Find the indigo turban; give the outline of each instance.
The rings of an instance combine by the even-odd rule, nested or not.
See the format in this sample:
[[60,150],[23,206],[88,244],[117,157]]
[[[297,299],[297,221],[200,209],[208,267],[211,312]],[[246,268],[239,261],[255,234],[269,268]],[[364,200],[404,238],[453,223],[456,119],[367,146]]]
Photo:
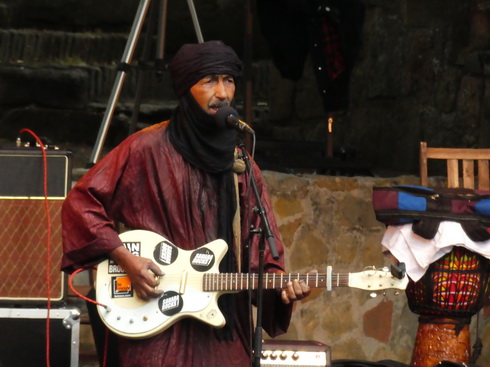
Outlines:
[[180,97],[202,78],[208,75],[214,75],[219,74],[232,76],[236,79],[242,76],[242,63],[232,48],[219,41],[208,41],[203,43],[193,44],[184,44],[175,55],[169,65],[169,69],[172,80],[173,87],[177,97]]

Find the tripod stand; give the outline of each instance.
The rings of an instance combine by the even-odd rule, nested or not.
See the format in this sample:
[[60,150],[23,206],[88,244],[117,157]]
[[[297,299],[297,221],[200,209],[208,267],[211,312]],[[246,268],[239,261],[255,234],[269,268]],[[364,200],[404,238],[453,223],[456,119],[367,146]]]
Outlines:
[[[158,72],[162,72],[165,67],[164,61],[165,39],[167,16],[168,0],[155,0],[150,10],[151,0],[140,0],[137,12],[121,59],[118,65],[116,79],[111,93],[91,156],[89,166],[93,166],[99,160],[104,142],[107,136],[109,126],[115,111],[124,82],[135,52],[141,32],[148,14],[150,19],[147,23],[147,31],[143,51],[142,61],[148,58],[151,40],[154,29],[155,21],[158,14],[158,24],[156,50],[155,67]],[[136,92],[135,101],[130,129],[130,133],[134,132],[137,121],[144,83],[143,73],[139,76]],[[199,43],[203,43],[203,39],[194,5],[192,0],[187,0],[188,5],[196,34]]]

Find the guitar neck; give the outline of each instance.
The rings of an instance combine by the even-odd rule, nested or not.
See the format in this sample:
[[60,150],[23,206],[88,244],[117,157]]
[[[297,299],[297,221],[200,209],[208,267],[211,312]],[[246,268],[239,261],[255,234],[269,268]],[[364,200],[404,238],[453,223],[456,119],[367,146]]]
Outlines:
[[[264,289],[278,289],[286,287],[288,283],[294,280],[304,281],[310,288],[349,287],[349,273],[337,273],[323,274],[317,273],[313,274],[277,273],[264,273],[262,285]],[[259,284],[258,274],[253,273],[249,274],[243,273],[204,273],[203,286],[203,291],[237,291],[257,289]]]

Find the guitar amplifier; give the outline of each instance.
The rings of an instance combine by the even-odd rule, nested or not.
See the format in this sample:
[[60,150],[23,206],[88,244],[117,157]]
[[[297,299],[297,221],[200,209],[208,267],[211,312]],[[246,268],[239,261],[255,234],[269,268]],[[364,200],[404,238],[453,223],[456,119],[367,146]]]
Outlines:
[[331,354],[330,347],[316,341],[296,341],[274,340],[265,340],[263,343],[261,360],[260,364],[264,366],[288,367],[291,366],[314,367],[331,367]]
[[[44,160],[40,148],[17,148],[19,149],[0,150],[0,244],[0,256],[2,263],[0,270],[0,305],[13,305],[32,304],[43,305],[49,300],[55,303],[64,301],[67,287],[66,276],[60,269],[62,253],[61,222],[61,209],[63,201],[71,187],[71,152],[47,150],[47,173],[45,181]],[[48,227],[50,231],[50,270],[48,279]],[[46,181],[47,187],[47,203],[44,196],[44,185]],[[48,226],[48,212],[51,226]]]

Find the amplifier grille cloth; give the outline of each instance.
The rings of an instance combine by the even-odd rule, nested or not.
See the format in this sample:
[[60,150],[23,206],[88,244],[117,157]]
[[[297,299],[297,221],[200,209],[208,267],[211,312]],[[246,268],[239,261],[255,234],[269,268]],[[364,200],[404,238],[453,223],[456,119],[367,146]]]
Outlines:
[[[46,278],[47,258],[47,221],[44,200],[14,199],[0,199],[0,222],[2,226],[0,233],[0,257],[2,261],[0,268],[0,300],[16,299],[27,300],[48,300],[48,291]],[[51,291],[50,300],[60,300],[64,297],[65,280],[60,271],[60,265],[62,253],[61,226],[61,208],[63,200],[50,200],[48,200],[51,223],[51,267],[50,271]]]

